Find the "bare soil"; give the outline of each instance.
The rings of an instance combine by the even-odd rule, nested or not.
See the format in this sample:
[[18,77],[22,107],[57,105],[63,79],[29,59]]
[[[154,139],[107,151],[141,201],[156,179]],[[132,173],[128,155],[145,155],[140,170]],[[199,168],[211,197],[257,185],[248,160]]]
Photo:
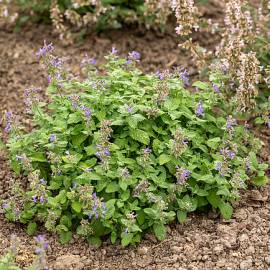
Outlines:
[[[249,270],[265,270],[270,269],[270,185],[260,189],[251,189],[243,193],[242,200],[234,205],[235,209],[233,218],[229,221],[224,221],[214,212],[189,215],[188,221],[183,224],[172,224],[168,229],[168,236],[166,240],[158,243],[152,235],[147,235],[145,240],[137,247],[123,248],[119,245],[113,246],[105,242],[101,248],[97,249],[91,246],[82,239],[75,237],[69,245],[61,246],[55,236],[43,231],[50,244],[50,248],[48,252],[49,269],[75,269],[103,270],[142,269],[199,270],[204,269]],[[190,57],[180,50],[178,46],[179,40],[174,34],[159,34],[153,31],[146,31],[138,29],[124,29],[116,31],[109,31],[102,34],[89,36],[83,43],[66,46],[52,34],[52,29],[48,26],[37,26],[34,28],[26,28],[19,33],[14,33],[6,28],[0,29],[0,113],[10,110],[19,115],[22,121],[27,122],[23,99],[24,89],[32,85],[41,87],[45,89],[47,82],[46,75],[38,63],[35,53],[45,40],[53,42],[59,56],[68,56],[73,71],[77,71],[81,59],[86,52],[91,56],[102,62],[103,56],[107,54],[114,45],[123,56],[133,49],[142,53],[141,69],[147,72],[154,72],[174,65],[189,66],[190,62]],[[7,222],[0,214],[0,256],[9,245],[9,236],[15,232],[21,240],[21,245],[17,261],[24,268],[33,258],[33,238],[26,234],[22,225]],[[11,181],[14,177],[9,167],[6,155],[0,152],[0,197],[8,196]],[[265,129],[256,131],[265,143],[261,157],[270,164],[270,157],[269,153],[270,141],[269,131]],[[195,69],[191,67],[190,72],[195,74]]]

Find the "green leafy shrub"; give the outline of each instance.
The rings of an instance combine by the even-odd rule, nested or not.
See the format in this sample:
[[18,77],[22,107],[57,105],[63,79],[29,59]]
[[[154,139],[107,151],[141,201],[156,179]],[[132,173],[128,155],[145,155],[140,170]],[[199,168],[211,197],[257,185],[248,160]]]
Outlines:
[[8,219],[28,224],[27,230],[29,234],[34,234],[38,223],[44,223],[48,230],[59,233],[62,244],[71,240],[73,230],[84,236],[92,243],[99,245],[103,236],[109,236],[113,244],[120,238],[123,246],[140,242],[143,232],[152,231],[160,241],[166,237],[166,225],[177,218],[181,223],[185,220],[187,213],[210,206],[219,210],[224,218],[229,219],[232,214],[231,202],[239,198],[239,191],[249,183],[260,185],[267,183],[267,178],[264,173],[267,165],[259,163],[255,156],[261,144],[245,126],[237,124],[232,116],[227,116],[223,109],[223,98],[221,93],[215,92],[211,84],[197,81],[193,85],[198,91],[192,92],[186,89],[189,83],[186,71],[179,69],[151,74],[144,74],[134,66],[141,55],[136,52],[129,53],[128,59],[120,59],[115,48],[107,58],[107,62],[102,68],[97,68],[95,60],[87,58],[82,61],[87,77],[84,81],[74,77],[67,73],[61,64],[61,60],[52,54],[53,46],[45,44],[38,54],[50,73],[48,92],[50,100],[48,104],[38,100],[36,89],[26,90],[26,103],[32,115],[34,129],[30,132],[26,132],[14,123],[12,114],[7,114],[5,131],[11,133],[7,144],[13,170],[28,178],[27,190],[16,189],[15,195],[4,203],[3,208]]

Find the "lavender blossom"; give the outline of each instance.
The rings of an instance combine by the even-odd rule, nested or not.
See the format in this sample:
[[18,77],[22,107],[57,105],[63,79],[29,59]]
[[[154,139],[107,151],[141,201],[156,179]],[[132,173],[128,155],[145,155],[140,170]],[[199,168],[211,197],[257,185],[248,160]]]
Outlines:
[[116,55],[118,52],[118,50],[114,47],[112,47],[111,53],[112,55]]
[[8,133],[12,130],[12,113],[10,112],[6,112],[6,126],[4,130],[7,134]]
[[44,46],[38,50],[37,55],[39,58],[47,56],[46,55],[46,54],[52,52],[54,49],[53,45],[51,44],[53,43],[46,44],[46,42],[44,39]]
[[40,182],[42,185],[46,185],[47,182],[46,181],[43,177],[41,180],[40,178]]
[[186,182],[190,176],[191,172],[189,170],[182,168],[178,166],[176,166],[176,173],[175,175],[177,179],[178,184],[182,185],[186,183]]
[[213,83],[213,88],[216,93],[220,93],[220,89],[218,85],[214,84]]
[[187,70],[185,69],[181,69],[180,74],[179,72],[180,77],[184,84],[184,86],[189,86],[190,84],[189,79],[189,75]]
[[35,195],[32,197],[33,202],[36,203],[38,202],[38,197],[39,196]]
[[236,121],[231,115],[227,117],[226,128],[227,130],[231,130],[234,128],[232,127],[236,125]]
[[267,123],[267,126],[270,130],[270,116]]
[[202,101],[199,101],[196,111],[196,115],[199,116],[203,116],[204,114],[204,110],[203,106]]
[[158,70],[156,73],[156,75],[160,80],[164,80],[165,77],[163,73]]
[[54,143],[56,141],[57,137],[55,134],[51,134],[49,138],[49,142],[52,143]]
[[130,60],[139,61],[141,56],[139,52],[135,51],[133,51],[129,53],[128,56],[128,57]]
[[105,157],[106,155],[107,157],[111,155],[111,154],[108,148],[106,147],[104,150]]
[[88,54],[86,53],[84,58],[82,59],[81,64],[82,66],[89,65],[95,65],[97,64],[97,60],[94,58],[89,58]]

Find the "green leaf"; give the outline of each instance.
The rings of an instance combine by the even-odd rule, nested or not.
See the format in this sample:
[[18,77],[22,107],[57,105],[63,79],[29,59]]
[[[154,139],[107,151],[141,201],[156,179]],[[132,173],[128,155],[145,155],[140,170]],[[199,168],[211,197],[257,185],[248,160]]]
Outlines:
[[159,159],[159,164],[161,165],[165,165],[164,164],[169,162],[170,160],[171,162],[171,157],[165,154],[161,154],[163,155],[160,155],[158,161]]
[[250,181],[255,185],[258,186],[262,186],[268,183],[269,181],[268,177],[266,176],[258,176],[254,178]]
[[121,243],[123,247],[124,247],[128,246],[131,242],[133,237],[133,235],[134,234],[130,233],[125,234],[127,233],[122,233],[121,237],[122,235]]
[[144,131],[139,129],[131,129],[130,131],[130,135],[133,139],[142,143],[146,145],[149,145],[150,141],[150,139],[147,132]]
[[112,245],[113,243],[114,245],[117,239],[117,234],[114,230],[111,234],[111,237],[110,237]]
[[254,152],[250,152],[250,154],[249,155],[252,166],[256,169],[258,168],[258,163],[256,155]]
[[30,222],[27,227],[27,234],[31,236],[35,234],[37,230],[37,226],[36,222]]
[[83,142],[85,141],[88,136],[89,135],[82,134],[80,135],[72,136],[72,144],[75,146],[80,146],[82,143]]
[[118,191],[119,189],[119,185],[115,182],[110,182],[107,186],[105,191],[108,193],[112,193]]
[[90,237],[87,237],[88,244],[89,242],[92,246],[93,245],[97,247],[100,247],[102,244],[102,242],[100,238],[98,237],[92,236],[88,236]]
[[223,218],[227,220],[231,219],[233,211],[233,210],[232,206],[228,203],[226,203],[222,201],[220,202],[222,203],[219,203],[218,207],[220,211],[222,216],[223,216]]
[[180,223],[182,223],[186,220],[187,216],[187,213],[183,211],[178,210],[177,213],[177,218]]
[[209,89],[209,85],[207,83],[199,81],[197,81],[193,83],[192,86],[195,87],[199,88],[200,89],[205,90]]
[[207,197],[207,199],[211,205],[215,208],[217,208],[221,202],[220,196],[217,195],[215,191],[211,191]]
[[72,232],[70,231],[64,232],[66,231],[61,231],[59,234],[59,239],[61,244],[67,244],[72,238]]
[[82,208],[82,204],[78,201],[73,201],[71,206],[74,211],[78,213],[80,213]]
[[43,162],[47,162],[47,160],[44,154],[45,153],[39,152],[32,154],[30,157],[31,160],[34,161]]
[[153,228],[155,235],[156,236],[158,240],[163,241],[166,237],[166,228],[164,224],[162,223],[155,223],[153,226]]
[[207,141],[207,144],[210,148],[215,149],[217,149],[220,145],[220,141],[222,140],[218,137],[210,139]]

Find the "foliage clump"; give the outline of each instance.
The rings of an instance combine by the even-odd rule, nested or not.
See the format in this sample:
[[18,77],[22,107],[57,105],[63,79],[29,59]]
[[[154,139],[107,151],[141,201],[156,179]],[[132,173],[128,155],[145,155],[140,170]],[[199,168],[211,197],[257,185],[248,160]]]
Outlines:
[[68,242],[74,232],[87,238],[91,243],[100,244],[103,236],[109,236],[112,243],[120,239],[123,246],[140,241],[144,232],[153,231],[159,240],[166,238],[166,229],[165,225],[176,219],[181,222],[185,220],[187,213],[206,208],[210,206],[219,210],[224,218],[229,219],[232,214],[231,202],[241,197],[239,191],[250,183],[261,185],[268,182],[264,172],[268,165],[258,163],[256,154],[260,147],[260,141],[253,136],[246,126],[238,124],[236,120],[224,111],[224,99],[217,86],[197,81],[190,86],[187,72],[179,68],[154,74],[144,74],[135,67],[141,56],[138,52],[131,52],[126,59],[119,58],[115,47],[107,58],[107,63],[102,67],[98,67],[95,60],[88,57],[81,62],[86,79],[75,78],[66,72],[61,60],[53,54],[53,45],[45,43],[38,53],[43,64],[49,71],[48,103],[38,99],[36,89],[27,89],[26,94],[26,102],[33,121],[33,130],[28,132],[14,124],[13,115],[8,112],[6,130],[10,135],[7,145],[10,154],[11,164],[15,172],[22,174],[29,180],[26,190],[17,189],[13,196],[2,205],[7,219],[28,224],[27,229],[28,233],[33,234],[38,224],[44,224],[48,230],[58,233],[62,243]]

